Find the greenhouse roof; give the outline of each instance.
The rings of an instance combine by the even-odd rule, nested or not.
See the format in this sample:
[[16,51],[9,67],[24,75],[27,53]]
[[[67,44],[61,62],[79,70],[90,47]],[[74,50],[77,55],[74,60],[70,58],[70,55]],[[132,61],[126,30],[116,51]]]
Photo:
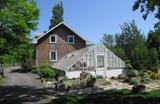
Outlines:
[[52,67],[57,69],[66,71],[76,62],[82,57],[86,54],[91,50],[93,49],[95,45],[91,45],[91,46],[86,47],[76,51],[74,51],[70,53],[65,56],[60,60],[52,66]]

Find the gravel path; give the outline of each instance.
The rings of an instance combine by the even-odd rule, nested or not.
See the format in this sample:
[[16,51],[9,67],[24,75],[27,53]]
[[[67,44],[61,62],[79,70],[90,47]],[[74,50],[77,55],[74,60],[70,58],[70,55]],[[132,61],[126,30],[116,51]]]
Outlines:
[[13,68],[9,68],[5,69],[5,78],[6,76],[5,82],[3,86],[0,86],[0,104],[45,104],[49,102],[50,100],[49,101],[50,96],[51,96],[49,92],[45,89],[44,88],[43,84],[41,83],[38,75],[30,73],[23,73],[17,72],[15,69],[18,67],[11,67]]
[[42,83],[40,82],[39,77],[38,75],[31,73],[23,73],[17,72],[16,68],[17,68],[19,67],[15,67],[13,68],[9,68],[5,69],[5,73],[6,79],[4,86],[27,86],[39,88],[43,88],[44,87]]

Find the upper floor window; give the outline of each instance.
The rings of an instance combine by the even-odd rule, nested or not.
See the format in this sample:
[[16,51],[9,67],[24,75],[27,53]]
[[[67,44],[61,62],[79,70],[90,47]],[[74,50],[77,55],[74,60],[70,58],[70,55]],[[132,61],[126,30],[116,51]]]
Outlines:
[[74,40],[75,42],[74,37],[73,35],[69,35],[68,38],[68,43],[70,44],[74,44]]
[[56,43],[57,41],[56,35],[54,34],[55,35],[50,35],[50,43]]
[[55,51],[50,51],[50,60],[53,61],[57,61],[57,52]]

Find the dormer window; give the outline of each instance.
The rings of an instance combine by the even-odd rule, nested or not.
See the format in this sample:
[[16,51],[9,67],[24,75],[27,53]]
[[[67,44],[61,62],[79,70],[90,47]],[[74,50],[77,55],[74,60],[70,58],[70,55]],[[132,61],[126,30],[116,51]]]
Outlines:
[[74,44],[75,39],[74,41],[74,35],[69,35],[68,38],[68,44]]
[[56,34],[52,35],[50,35],[50,43],[56,43],[57,41]]

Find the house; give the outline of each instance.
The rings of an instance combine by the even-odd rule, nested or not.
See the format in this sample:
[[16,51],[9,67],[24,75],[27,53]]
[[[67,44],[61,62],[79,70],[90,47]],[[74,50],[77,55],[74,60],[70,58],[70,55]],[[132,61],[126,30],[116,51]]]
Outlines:
[[96,75],[101,75],[105,77],[117,76],[121,74],[125,73],[125,63],[118,57],[112,52],[104,46],[102,45],[98,45],[92,44],[78,34],[67,25],[63,22],[61,22],[43,35],[37,38],[35,42],[36,52],[36,66],[39,66],[46,62],[51,66],[49,67],[51,67],[64,72],[66,76],[70,78],[79,77],[79,76],[82,71],[86,71],[90,73],[95,76]]

